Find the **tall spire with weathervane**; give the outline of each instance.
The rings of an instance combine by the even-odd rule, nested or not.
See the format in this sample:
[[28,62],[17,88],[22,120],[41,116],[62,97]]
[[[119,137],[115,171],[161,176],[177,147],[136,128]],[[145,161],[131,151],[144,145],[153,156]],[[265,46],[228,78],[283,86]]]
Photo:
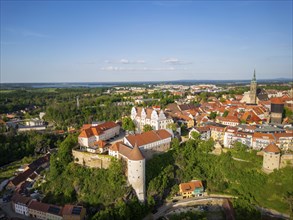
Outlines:
[[256,98],[257,94],[257,87],[256,76],[256,72],[254,68],[254,72],[250,87],[250,91],[249,95],[250,99],[249,103],[252,104],[257,104],[257,98],[256,100],[257,96]]

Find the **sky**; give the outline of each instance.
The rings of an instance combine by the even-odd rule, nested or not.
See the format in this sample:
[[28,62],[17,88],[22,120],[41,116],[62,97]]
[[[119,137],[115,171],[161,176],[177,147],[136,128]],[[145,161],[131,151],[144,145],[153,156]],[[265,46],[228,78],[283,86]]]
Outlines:
[[104,82],[192,80],[234,80],[251,79],[255,68],[257,79],[292,78],[292,1],[192,1],[5,1],[1,1],[1,72],[0,79],[1,83],[31,82]]

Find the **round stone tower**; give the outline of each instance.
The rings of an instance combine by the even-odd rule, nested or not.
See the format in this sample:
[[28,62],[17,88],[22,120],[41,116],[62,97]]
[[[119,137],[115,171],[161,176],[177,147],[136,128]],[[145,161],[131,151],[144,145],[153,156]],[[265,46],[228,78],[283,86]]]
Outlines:
[[263,170],[266,172],[273,172],[274,169],[279,169],[280,165],[280,149],[275,145],[277,144],[271,143],[264,149],[263,162]]
[[129,182],[132,186],[136,193],[139,200],[139,201],[144,202],[145,200],[145,159],[137,145],[135,145],[135,146],[130,153],[128,157],[128,180]]

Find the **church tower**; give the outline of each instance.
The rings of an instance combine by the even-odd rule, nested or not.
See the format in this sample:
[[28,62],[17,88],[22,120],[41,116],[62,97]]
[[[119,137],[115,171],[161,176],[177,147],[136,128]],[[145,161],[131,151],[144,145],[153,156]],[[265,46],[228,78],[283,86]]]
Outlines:
[[250,99],[249,103],[252,104],[257,104],[256,95],[257,91],[257,87],[256,76],[255,70],[254,69],[254,73],[251,83],[250,88],[249,99]]

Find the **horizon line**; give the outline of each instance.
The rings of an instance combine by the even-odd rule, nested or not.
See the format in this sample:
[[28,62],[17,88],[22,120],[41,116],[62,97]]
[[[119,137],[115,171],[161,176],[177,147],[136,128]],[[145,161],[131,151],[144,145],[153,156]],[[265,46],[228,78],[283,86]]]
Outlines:
[[[0,84],[33,84],[33,83],[37,84],[41,84],[41,83],[45,84],[56,83],[60,84],[79,83],[86,83],[93,84],[97,83],[101,84],[106,83],[106,84],[113,83],[143,83],[150,82],[148,83],[165,82],[189,82],[193,81],[197,82],[204,81],[216,81],[214,82],[221,81],[251,81],[251,79],[181,79],[177,80],[163,80],[147,81],[149,80],[144,81],[138,80],[140,81],[104,81],[100,82],[96,81],[88,82],[90,81],[75,81],[69,82],[71,81],[64,82],[66,81],[60,81],[36,82],[0,82]],[[276,80],[280,81],[281,80],[288,81],[292,80],[293,82],[293,78],[280,77],[278,78],[265,78],[257,79],[257,81],[263,81]]]

